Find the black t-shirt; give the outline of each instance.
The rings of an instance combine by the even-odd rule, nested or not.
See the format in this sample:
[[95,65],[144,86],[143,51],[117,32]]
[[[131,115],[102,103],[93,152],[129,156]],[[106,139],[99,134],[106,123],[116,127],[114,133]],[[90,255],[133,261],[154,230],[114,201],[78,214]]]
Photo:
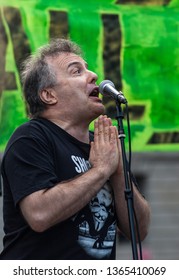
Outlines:
[[2,171],[4,191],[3,190],[4,201],[3,210],[5,235],[3,240],[4,248],[0,255],[0,259],[62,259],[67,260],[84,259],[115,259],[115,245],[116,223],[114,208],[114,203],[112,193],[107,182],[96,196],[80,211],[68,219],[59,223],[47,230],[41,233],[36,232],[31,229],[23,217],[18,206],[19,201],[24,197],[36,191],[46,188],[54,187],[59,182],[71,179],[80,174],[87,171],[91,167],[88,160],[89,156],[90,145],[79,141],[53,123],[45,119],[40,118],[32,120],[21,126],[16,130],[9,141],[5,151],[2,163]]

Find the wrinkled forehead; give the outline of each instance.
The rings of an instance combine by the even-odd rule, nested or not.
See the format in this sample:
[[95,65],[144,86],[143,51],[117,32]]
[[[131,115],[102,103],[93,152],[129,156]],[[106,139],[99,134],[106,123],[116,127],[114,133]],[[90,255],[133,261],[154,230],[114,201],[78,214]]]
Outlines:
[[86,67],[87,69],[87,64],[85,60],[81,57],[80,56],[73,53],[63,52],[61,53],[60,53],[55,56],[51,57],[47,57],[46,59],[47,63],[55,67],[57,67],[61,69],[67,69],[72,66],[75,65],[82,65]]

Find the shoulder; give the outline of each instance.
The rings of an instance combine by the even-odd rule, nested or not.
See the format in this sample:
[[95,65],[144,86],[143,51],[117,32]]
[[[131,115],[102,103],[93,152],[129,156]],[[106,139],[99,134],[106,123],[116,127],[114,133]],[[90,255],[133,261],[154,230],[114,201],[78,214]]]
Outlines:
[[50,127],[54,125],[49,121],[45,119],[37,118],[39,119],[32,119],[21,125],[17,128],[16,129],[13,133],[10,139],[10,140],[15,139],[26,137],[38,137],[39,134],[40,136],[43,134],[49,135]]
[[49,129],[45,122],[40,119],[33,119],[31,120],[30,120],[16,128],[15,130],[11,136],[7,144],[5,151],[6,153],[12,146],[17,145],[22,145],[26,142],[30,140],[32,140],[40,143],[44,142],[44,143],[48,142],[48,138],[50,137]]

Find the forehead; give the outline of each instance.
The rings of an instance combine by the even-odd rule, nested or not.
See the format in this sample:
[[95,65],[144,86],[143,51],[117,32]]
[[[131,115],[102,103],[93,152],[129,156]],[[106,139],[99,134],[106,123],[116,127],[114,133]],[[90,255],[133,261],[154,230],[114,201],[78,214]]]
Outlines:
[[67,69],[73,66],[80,64],[86,67],[87,67],[87,63],[85,62],[83,58],[73,53],[68,53],[64,52],[59,54],[53,58],[49,58],[48,61],[51,65],[51,63],[55,66],[56,66],[61,69]]

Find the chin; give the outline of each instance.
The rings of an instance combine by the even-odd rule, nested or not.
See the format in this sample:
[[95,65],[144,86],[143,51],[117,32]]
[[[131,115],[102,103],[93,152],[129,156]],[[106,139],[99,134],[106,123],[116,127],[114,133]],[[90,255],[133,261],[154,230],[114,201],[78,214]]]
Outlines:
[[99,108],[97,108],[99,109],[94,111],[94,115],[93,119],[94,119],[100,116],[101,114],[102,116],[105,112],[105,108],[103,107]]
[[[101,115],[103,115],[105,112],[105,108],[103,104],[102,103],[98,103],[97,106],[92,106],[87,108],[89,109],[86,111],[86,117],[87,117],[90,122],[91,122],[97,118]],[[88,114],[87,113],[88,111]],[[88,118],[87,116],[88,115]]]

